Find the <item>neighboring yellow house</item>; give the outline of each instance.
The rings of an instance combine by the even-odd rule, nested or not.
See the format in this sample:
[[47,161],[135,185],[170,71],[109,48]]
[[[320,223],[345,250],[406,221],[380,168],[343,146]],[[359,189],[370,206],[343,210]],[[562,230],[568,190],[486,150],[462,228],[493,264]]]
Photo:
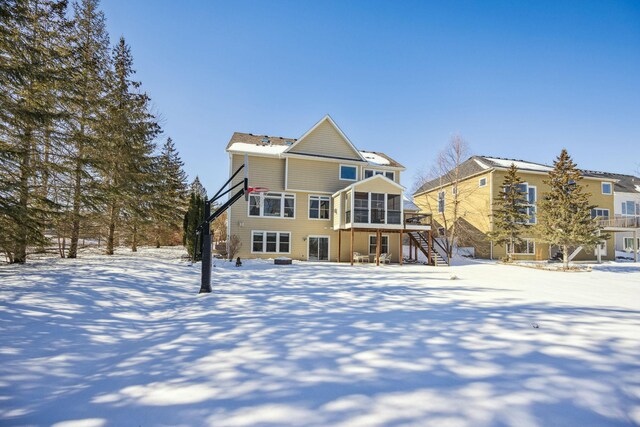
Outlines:
[[[506,256],[507,247],[496,245],[487,237],[487,233],[493,230],[493,217],[494,201],[498,195],[506,173],[513,162],[517,166],[519,175],[525,183],[531,225],[536,223],[537,203],[550,188],[542,181],[548,180],[548,174],[552,167],[545,165],[517,160],[479,156],[473,156],[460,165],[458,179],[449,179],[445,176],[434,179],[421,186],[414,194],[414,202],[422,212],[431,214],[439,229],[434,234],[442,234],[444,224],[450,230],[452,218],[458,217],[457,225],[462,231],[458,247],[473,247],[477,258],[499,259]],[[600,173],[583,171],[583,179],[581,183],[590,195],[590,203],[598,207],[592,211],[592,216],[608,219],[614,215],[614,180]],[[531,234],[525,233],[526,243],[514,248],[514,258],[526,260],[546,260],[555,255],[558,249],[547,244],[536,241]],[[610,238],[600,248],[601,259],[615,259],[614,240]],[[595,260],[597,249],[583,249],[576,254],[574,260]],[[457,189],[451,184],[458,181]],[[457,209],[457,216],[452,212]]]
[[[251,194],[247,203],[243,198],[229,208],[228,221],[228,236],[237,235],[242,245],[238,255],[243,258],[265,258],[286,257],[301,260],[322,261],[401,262],[401,233],[412,231],[428,232],[431,226],[421,221],[410,221],[406,224],[406,217],[403,206],[403,189],[400,173],[406,169],[386,154],[359,150],[350,141],[328,114],[298,139],[239,133],[234,133],[226,148],[229,155],[231,173],[241,166],[248,155],[248,177],[250,187],[268,187],[268,193]],[[238,183],[243,177],[238,176],[231,185]],[[353,252],[358,252],[360,256],[352,260]]]

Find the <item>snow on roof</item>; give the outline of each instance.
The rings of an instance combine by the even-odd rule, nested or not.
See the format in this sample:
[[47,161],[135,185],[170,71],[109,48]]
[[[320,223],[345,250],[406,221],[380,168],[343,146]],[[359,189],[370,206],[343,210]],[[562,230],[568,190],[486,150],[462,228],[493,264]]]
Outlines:
[[515,164],[517,169],[523,169],[541,171],[548,172],[554,169],[551,167],[539,164],[521,161],[515,160],[506,159],[498,158],[486,157],[484,158],[496,164],[497,166],[507,168],[511,167],[511,164]]
[[480,160],[476,158],[474,159],[477,164],[482,168],[485,169],[489,169],[489,166],[480,161]]
[[235,142],[228,147],[228,151],[234,151],[251,153],[260,154],[269,154],[274,155],[283,153],[288,147],[288,145],[255,144],[239,142]]
[[367,161],[372,164],[381,165],[388,165],[391,163],[387,159],[375,153],[370,152],[360,151],[360,152]]

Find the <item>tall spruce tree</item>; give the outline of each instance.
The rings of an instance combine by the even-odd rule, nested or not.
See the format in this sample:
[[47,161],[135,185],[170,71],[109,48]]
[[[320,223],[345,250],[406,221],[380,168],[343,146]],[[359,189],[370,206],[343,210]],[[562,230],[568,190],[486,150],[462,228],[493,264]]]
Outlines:
[[196,232],[197,227],[204,221],[204,200],[198,192],[191,192],[190,196],[188,209],[184,221],[184,243],[190,257],[197,261],[201,259],[202,251],[202,235],[198,236]]
[[167,139],[162,148],[159,158],[159,186],[154,197],[154,202],[152,210],[153,224],[153,233],[156,247],[160,247],[163,237],[179,230],[180,222],[183,218],[186,210],[188,192],[187,191],[186,174],[183,169],[184,164],[181,159],[171,137]]
[[526,194],[523,187],[523,181],[519,175],[516,166],[512,163],[504,178],[501,190],[495,200],[493,222],[493,231],[489,233],[489,236],[496,244],[506,246],[508,261],[511,262],[515,246],[523,242],[521,236],[526,224],[530,217],[526,209],[523,205],[527,204]]
[[600,230],[597,223],[591,216],[591,212],[594,206],[589,203],[590,194],[585,192],[581,184],[582,176],[576,165],[568,154],[565,148],[554,162],[554,168],[549,173],[549,180],[544,181],[550,188],[549,192],[545,194],[539,206],[536,229],[539,239],[545,242],[562,248],[564,269],[568,269],[569,259],[569,249],[578,246],[593,247],[608,236],[598,234]]
[[49,184],[50,173],[63,153],[63,139],[59,123],[63,114],[59,106],[60,88],[66,77],[65,60],[68,50],[65,43],[68,24],[66,17],[66,1],[44,0],[37,1],[3,0],[0,9],[0,100],[0,225],[3,230],[0,243],[10,262],[25,263],[29,244],[44,245],[47,240],[44,233],[47,220],[59,210],[52,199]]
[[81,221],[87,212],[96,208],[99,200],[98,184],[96,174],[100,153],[100,124],[104,119],[105,97],[107,90],[107,75],[110,61],[109,54],[109,40],[105,25],[104,13],[99,10],[99,0],[82,0],[80,4],[74,3],[74,15],[70,41],[72,48],[69,89],[67,101],[69,136],[69,157],[71,198],[70,227],[71,231],[68,258],[76,258]]
[[149,187],[153,182],[155,162],[152,155],[154,148],[153,140],[160,130],[155,118],[149,111],[150,98],[139,90],[141,83],[131,79],[134,72],[131,51],[122,36],[113,51],[113,70],[110,74],[110,90],[107,95],[107,116],[103,129],[105,140],[101,169],[107,202],[107,221],[108,229],[106,253],[110,255],[114,253],[117,226],[124,215],[132,233],[133,248],[136,241],[140,223],[148,217],[148,195],[152,191]]

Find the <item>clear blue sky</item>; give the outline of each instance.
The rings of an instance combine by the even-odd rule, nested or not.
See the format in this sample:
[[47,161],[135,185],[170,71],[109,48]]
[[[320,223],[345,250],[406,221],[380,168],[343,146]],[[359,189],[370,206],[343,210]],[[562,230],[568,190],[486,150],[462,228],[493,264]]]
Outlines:
[[474,153],[550,163],[564,146],[582,168],[630,173],[640,169],[640,1],[442,1],[438,2],[352,1],[242,1],[102,0],[112,43],[123,34],[132,48],[137,75],[162,116],[164,132],[175,140],[191,180],[197,173],[211,193],[227,179],[228,161],[224,148],[233,131],[297,138],[328,112],[358,148],[386,152],[407,167],[402,183],[410,188],[415,172],[430,165],[435,155],[454,134],[461,134]]

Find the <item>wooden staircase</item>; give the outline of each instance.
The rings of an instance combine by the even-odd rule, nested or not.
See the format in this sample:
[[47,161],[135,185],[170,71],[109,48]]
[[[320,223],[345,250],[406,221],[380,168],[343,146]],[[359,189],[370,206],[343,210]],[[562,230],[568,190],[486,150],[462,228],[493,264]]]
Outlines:
[[417,231],[407,233],[409,237],[427,258],[430,265],[439,266],[449,266],[449,259],[444,249],[437,240],[432,238],[429,242],[429,236]]

